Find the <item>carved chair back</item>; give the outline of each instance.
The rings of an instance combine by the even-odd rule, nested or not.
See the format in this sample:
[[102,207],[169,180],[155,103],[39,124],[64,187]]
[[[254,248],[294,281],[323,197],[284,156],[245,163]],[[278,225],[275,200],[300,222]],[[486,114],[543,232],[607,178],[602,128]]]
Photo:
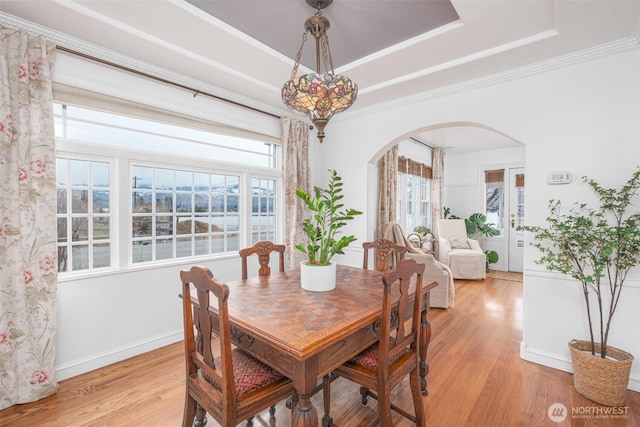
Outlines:
[[369,249],[374,249],[377,271],[388,271],[400,261],[408,251],[406,247],[398,245],[387,239],[378,239],[371,242],[364,242],[362,245],[364,249],[363,269],[368,269]]
[[285,246],[275,244],[270,241],[260,241],[253,246],[239,250],[239,254],[242,260],[242,278],[243,280],[248,278],[247,258],[254,254],[258,256],[259,265],[258,276],[266,276],[270,275],[271,271],[269,264],[271,255],[274,252],[279,253],[279,271],[284,272],[284,256]]

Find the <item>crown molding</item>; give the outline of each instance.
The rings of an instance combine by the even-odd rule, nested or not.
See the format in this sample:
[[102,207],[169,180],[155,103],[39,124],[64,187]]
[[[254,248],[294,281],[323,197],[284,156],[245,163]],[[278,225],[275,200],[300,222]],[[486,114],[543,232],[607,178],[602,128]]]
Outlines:
[[375,106],[360,110],[342,113],[341,120],[364,116],[375,113],[427,101],[438,98],[518,79],[542,73],[616,53],[638,48],[640,44],[640,35],[621,39],[547,60],[478,78],[420,93],[386,103],[382,103]]

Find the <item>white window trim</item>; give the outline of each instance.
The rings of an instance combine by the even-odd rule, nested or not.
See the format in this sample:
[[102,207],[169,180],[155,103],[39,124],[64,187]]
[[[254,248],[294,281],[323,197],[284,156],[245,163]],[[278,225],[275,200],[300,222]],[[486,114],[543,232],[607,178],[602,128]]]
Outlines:
[[[126,150],[118,147],[74,141],[63,138],[56,138],[56,155],[104,162],[108,160],[114,163],[110,171],[111,175],[112,207],[114,211],[112,218],[112,266],[108,268],[81,270],[59,275],[59,282],[76,279],[80,277],[99,276],[176,265],[183,265],[185,261],[194,262],[201,260],[207,261],[238,257],[237,253],[230,252],[169,259],[137,264],[131,263],[131,243],[132,227],[130,217],[131,207],[130,186],[131,178],[130,173],[132,164],[154,167],[175,169],[184,168],[201,172],[239,175],[241,184],[245,190],[245,197],[241,199],[241,203],[248,203],[244,198],[249,197],[248,206],[251,202],[250,185],[252,177],[270,179],[275,179],[280,196],[278,202],[276,217],[277,225],[277,238],[280,242],[283,238],[283,218],[282,214],[283,194],[282,176],[280,168],[265,168],[220,162],[192,157],[171,157],[171,164],[168,160],[168,156],[134,149]],[[250,247],[251,234],[247,227],[250,221],[251,210],[247,209],[240,217],[240,247]],[[126,176],[122,177],[123,167],[126,167]],[[122,182],[123,177],[126,181]]]
[[56,160],[58,157],[76,160],[82,160],[96,162],[108,163],[110,168],[109,172],[110,210],[112,213],[110,216],[110,253],[111,267],[92,268],[58,273],[58,281],[63,281],[80,277],[97,275],[101,275],[119,270],[119,264],[117,261],[117,250],[119,246],[119,229],[118,192],[118,188],[115,183],[117,179],[116,173],[118,166],[118,158],[109,155],[99,156],[92,152],[85,152],[71,151],[65,148],[61,140],[56,139]]

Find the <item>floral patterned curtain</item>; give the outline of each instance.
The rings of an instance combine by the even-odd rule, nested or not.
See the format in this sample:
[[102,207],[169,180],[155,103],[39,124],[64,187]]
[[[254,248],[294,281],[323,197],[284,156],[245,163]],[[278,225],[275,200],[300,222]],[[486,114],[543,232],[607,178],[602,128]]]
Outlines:
[[[444,191],[444,164],[445,152],[440,148],[433,149],[432,168],[431,195],[432,232],[434,235],[434,242],[438,242],[437,227],[436,225],[438,220],[443,217]],[[434,254],[438,254],[437,248],[434,248]]]
[[310,171],[308,157],[309,128],[306,123],[286,117],[282,117],[281,122],[284,155],[283,160],[284,202],[285,222],[284,236],[286,249],[285,254],[285,269],[294,268],[300,261],[304,260],[304,255],[295,248],[295,243],[306,242],[306,236],[303,231],[301,225],[303,218],[308,215],[308,209],[295,193],[295,188],[300,188],[310,192]]
[[0,28],[0,150],[0,409],[19,403],[34,401],[54,393],[58,389],[54,369],[57,325],[56,202],[56,188],[53,109],[51,69],[56,47],[41,37],[30,36],[25,31]]
[[378,170],[379,206],[377,218],[377,228],[376,232],[377,238],[383,238],[386,227],[389,222],[395,222],[397,219],[397,184],[398,162],[398,146],[394,145],[378,162]]

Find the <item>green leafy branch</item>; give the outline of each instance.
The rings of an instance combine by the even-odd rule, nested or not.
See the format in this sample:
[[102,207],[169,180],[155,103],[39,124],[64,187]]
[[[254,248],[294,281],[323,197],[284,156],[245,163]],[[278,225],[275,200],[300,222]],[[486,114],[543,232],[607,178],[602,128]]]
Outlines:
[[341,193],[343,185],[342,180],[335,170],[330,170],[331,175],[327,188],[314,187],[311,194],[300,188],[296,188],[296,194],[306,205],[312,213],[311,217],[304,219],[302,226],[309,240],[307,244],[300,243],[296,244],[296,248],[307,256],[309,263],[315,264],[326,265],[335,254],[344,254],[343,249],[356,239],[354,235],[336,237],[341,233],[340,229],[356,216],[363,213],[354,209],[345,209],[341,201],[343,197]]

